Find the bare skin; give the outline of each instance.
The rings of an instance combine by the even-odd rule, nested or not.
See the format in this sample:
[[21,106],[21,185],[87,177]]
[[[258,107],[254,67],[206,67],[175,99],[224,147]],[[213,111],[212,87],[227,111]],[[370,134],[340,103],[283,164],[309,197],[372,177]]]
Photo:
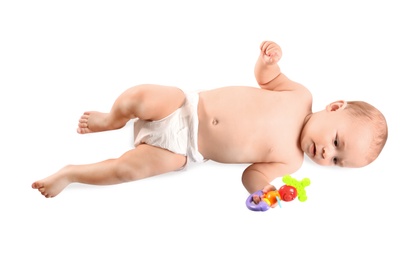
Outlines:
[[[76,182],[95,185],[109,185],[136,180],[176,170],[182,167],[186,162],[185,156],[173,153],[163,149],[143,144],[125,153],[121,157],[114,159],[110,159],[96,163],[84,165],[69,165],[44,179],[37,181],[32,184],[32,188],[38,189],[41,194],[48,198],[54,197],[72,182]],[[164,118],[183,104],[185,97],[182,91],[176,88],[153,85],[141,85],[126,90],[123,94],[118,97],[109,113],[104,113],[93,111],[84,113],[81,117],[78,125],[77,132],[81,134],[85,134],[117,129],[123,127],[130,119],[139,118],[146,120],[158,120]]]
[[[88,111],[83,114],[79,120],[79,126],[77,130],[78,133],[81,134],[91,133],[109,130],[113,130],[108,128],[106,123],[107,119],[107,113],[103,113],[95,111]],[[90,124],[87,123],[89,122]]]
[[[255,69],[256,78],[261,88],[249,87],[227,87],[201,92],[198,107],[199,124],[198,141],[200,153],[207,159],[225,163],[252,163],[244,173],[243,181],[246,188],[252,192],[269,185],[270,181],[279,176],[293,172],[300,167],[304,156],[299,145],[299,137],[305,118],[311,111],[311,95],[305,87],[288,79],[281,73],[277,63],[281,56],[281,49],[276,43],[264,42],[261,46],[261,55],[257,62]],[[186,157],[163,149],[142,144],[118,158],[85,165],[70,165],[63,168],[53,175],[33,183],[32,187],[39,190],[45,197],[53,197],[60,193],[66,186],[73,182],[98,185],[107,185],[136,180],[179,169],[186,163]],[[184,93],[178,88],[154,85],[140,85],[127,90],[118,97],[109,113],[90,111],[84,113],[80,118],[77,133],[82,134],[92,133],[122,128],[130,119],[139,118],[145,120],[159,120],[170,114],[182,105],[185,99]]]
[[[335,125],[330,122],[340,119],[340,126],[352,121],[341,114],[329,112],[342,110],[346,106],[339,103],[313,117],[311,93],[302,85],[291,80],[281,73],[277,63],[282,55],[280,47],[272,42],[263,42],[260,47],[261,53],[255,65],[255,76],[260,88],[241,86],[226,87],[205,91],[199,93],[198,113],[199,122],[198,133],[198,149],[204,158],[223,163],[249,163],[241,178],[246,189],[251,193],[261,189],[267,191],[276,189],[269,183],[276,178],[287,174],[291,174],[299,169],[303,161],[304,151],[319,164],[328,165],[335,161],[336,143],[331,135],[336,133]],[[96,185],[108,185],[137,180],[179,169],[186,164],[186,157],[163,149],[145,144],[141,144],[117,158],[86,165],[68,165],[51,176],[33,183],[32,187],[48,198],[56,196],[71,183],[75,182]],[[185,94],[179,88],[157,85],[140,85],[128,89],[117,98],[109,113],[90,111],[86,112],[80,117],[77,132],[83,134],[112,130],[124,127],[129,120],[137,118],[144,120],[159,120],[169,115],[184,104]],[[351,147],[351,151],[344,149],[339,153],[347,159],[346,163],[353,166],[365,164],[363,150],[367,141]],[[353,135],[353,141],[358,137],[352,130],[345,134],[339,140],[346,140],[346,135]],[[317,129],[324,125],[328,125],[328,129],[317,130],[315,135],[311,134],[311,128]],[[353,124],[350,129],[356,129]],[[301,136],[303,128],[305,135]]]

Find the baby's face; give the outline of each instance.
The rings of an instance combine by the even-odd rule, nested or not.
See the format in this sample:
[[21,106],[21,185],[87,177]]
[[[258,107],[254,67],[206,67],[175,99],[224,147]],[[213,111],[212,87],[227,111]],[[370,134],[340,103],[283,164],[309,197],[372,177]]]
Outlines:
[[367,155],[372,138],[371,129],[360,121],[349,115],[346,109],[331,111],[326,110],[314,113],[305,126],[302,132],[301,139],[301,148],[308,157],[318,164],[325,166],[358,167],[364,166],[368,164]]

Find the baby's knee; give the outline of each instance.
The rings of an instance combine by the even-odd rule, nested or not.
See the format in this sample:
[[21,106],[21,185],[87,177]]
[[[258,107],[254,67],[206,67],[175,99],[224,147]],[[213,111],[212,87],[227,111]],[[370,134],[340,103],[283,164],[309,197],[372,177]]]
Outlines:
[[117,179],[121,182],[130,182],[145,178],[145,173],[144,169],[138,168],[136,168],[130,165],[128,165],[124,163],[117,163],[115,166],[115,174]]

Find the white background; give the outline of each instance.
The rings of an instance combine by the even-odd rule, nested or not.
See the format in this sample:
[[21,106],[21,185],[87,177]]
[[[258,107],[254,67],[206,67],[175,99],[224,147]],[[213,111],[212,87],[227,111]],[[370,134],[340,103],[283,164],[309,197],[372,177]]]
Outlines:
[[[0,56],[1,170],[0,259],[348,259],[419,259],[418,166],[419,143],[418,139],[419,39],[420,11],[414,1],[276,1],[107,1],[0,1]],[[85,110],[108,111],[117,95],[129,87],[143,82],[177,86],[189,91],[233,85],[256,85],[253,70],[262,40],[274,40],[282,46],[284,56],[279,64],[286,75],[308,87],[314,95],[314,112],[337,99],[370,101],[384,113],[389,123],[389,141],[378,160],[363,169],[322,168],[305,159],[303,167],[293,175],[298,179],[309,177],[313,183],[307,188],[308,202],[295,201],[264,213],[249,211],[244,204],[248,195],[241,182],[241,173],[247,165],[223,165],[212,162],[193,166],[186,171],[173,173],[131,183],[112,186],[71,185],[54,199],[46,199],[30,187],[32,182],[50,175],[66,164],[89,163],[116,157],[132,147],[132,124],[118,131],[81,136],[76,133],[77,121]],[[281,179],[272,183],[280,187]]]

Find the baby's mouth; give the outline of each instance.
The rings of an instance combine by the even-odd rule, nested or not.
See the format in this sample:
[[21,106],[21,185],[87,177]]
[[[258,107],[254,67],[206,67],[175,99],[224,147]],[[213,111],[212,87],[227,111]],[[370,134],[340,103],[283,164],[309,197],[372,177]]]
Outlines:
[[313,144],[313,157],[317,156],[316,155],[316,146],[317,145]]

